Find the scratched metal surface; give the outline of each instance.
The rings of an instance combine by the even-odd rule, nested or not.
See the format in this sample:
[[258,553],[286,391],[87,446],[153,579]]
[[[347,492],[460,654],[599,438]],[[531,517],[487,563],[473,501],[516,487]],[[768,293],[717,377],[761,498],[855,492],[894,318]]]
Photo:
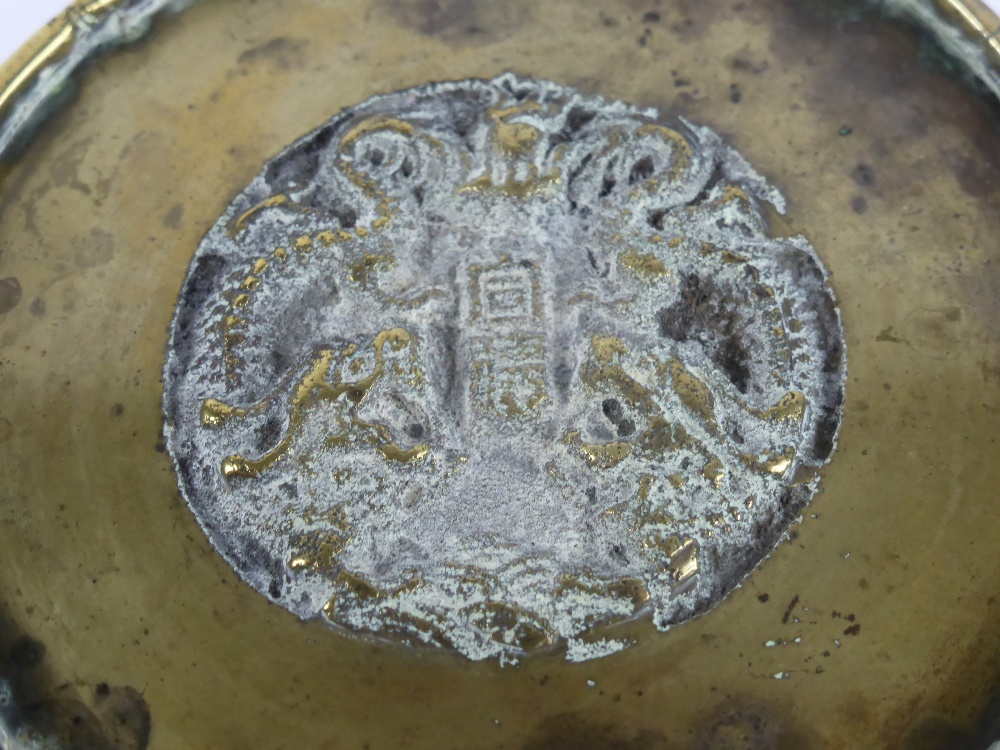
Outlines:
[[[1000,401],[997,308],[998,113],[995,104],[955,77],[921,33],[837,3],[471,2],[248,2],[215,0],[161,21],[149,38],[90,67],[75,99],[0,176],[0,601],[4,614],[4,666],[24,707],[16,718],[88,733],[93,747],[107,747],[110,717],[127,716],[125,747],[687,748],[692,747],[880,748],[974,747],[988,738],[991,699],[1000,682],[997,612],[996,416]],[[849,355],[845,411],[838,449],[802,525],[740,589],[708,615],[661,634],[646,620],[621,627],[638,644],[625,652],[578,666],[544,655],[511,668],[345,638],[276,607],[244,584],[212,549],[181,498],[162,438],[160,376],[174,302],[196,244],[269,157],[344,106],[427,81],[496,75],[508,70],[689,117],[721,134],[789,199],[786,232],[805,235],[827,267],[842,310]]]

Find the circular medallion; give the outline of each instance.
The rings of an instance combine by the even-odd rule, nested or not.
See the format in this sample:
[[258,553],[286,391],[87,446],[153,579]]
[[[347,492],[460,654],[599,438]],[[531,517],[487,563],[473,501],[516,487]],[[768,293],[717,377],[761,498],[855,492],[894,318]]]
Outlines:
[[343,112],[272,160],[230,207],[196,252],[176,309],[164,379],[167,442],[186,499],[214,545],[250,585],[302,618],[320,617],[354,631],[447,647],[471,658],[510,658],[562,642],[573,660],[604,655],[626,646],[594,628],[648,613],[662,630],[712,608],[770,552],[817,489],[816,469],[829,459],[838,430],[845,374],[843,331],[822,264],[804,237],[771,238],[758,206],[766,201],[783,211],[783,198],[711,131],[684,121],[666,126],[657,114],[555,85],[505,76],[422,87],[377,98]]

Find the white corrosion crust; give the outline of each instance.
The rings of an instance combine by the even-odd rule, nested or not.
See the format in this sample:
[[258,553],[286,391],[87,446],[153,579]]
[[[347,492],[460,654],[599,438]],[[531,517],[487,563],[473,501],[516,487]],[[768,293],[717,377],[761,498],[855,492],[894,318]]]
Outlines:
[[302,618],[320,617],[352,631],[452,649],[470,658],[511,660],[562,643],[573,661],[607,655],[628,645],[602,636],[601,627],[649,613],[663,631],[713,607],[768,554],[817,488],[816,469],[827,461],[837,436],[845,370],[841,322],[821,264],[805,238],[770,238],[757,206],[762,200],[784,207],[779,193],[706,127],[660,121],[658,113],[507,75],[494,80],[437,84],[379,97],[344,112],[273,159],[206,236],[194,258],[178,303],[165,373],[167,440],[185,497],[213,543],[248,583]]
[[194,0],[134,0],[108,9],[97,10],[93,13],[71,8],[66,14],[68,21],[53,41],[57,42],[65,38],[68,48],[65,54],[39,70],[35,81],[10,104],[10,109],[0,117],[0,159],[6,158],[26,144],[49,115],[61,106],[73,89],[73,78],[82,66],[109,50],[134,43],[144,37],[149,31],[156,16],[162,13],[178,13],[192,4]]

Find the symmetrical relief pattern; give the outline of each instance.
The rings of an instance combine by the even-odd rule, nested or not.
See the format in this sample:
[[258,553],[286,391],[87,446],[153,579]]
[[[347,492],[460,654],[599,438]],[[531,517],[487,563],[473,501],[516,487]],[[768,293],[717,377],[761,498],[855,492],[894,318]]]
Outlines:
[[838,428],[845,368],[841,323],[820,262],[804,238],[770,238],[757,206],[764,200],[783,210],[782,198],[712,131],[683,122],[667,126],[653,112],[582,95],[566,87],[508,77],[435,85],[378,97],[340,115],[275,158],[238,198],[198,248],[178,303],[165,374],[167,437],[184,496],[219,552],[259,591],[304,619],[319,616],[354,631],[447,647],[472,658],[508,658],[563,642],[572,660],[599,656],[625,646],[601,633],[602,626],[649,612],[661,630],[711,608],[768,554],[817,488],[816,469],[829,459]]

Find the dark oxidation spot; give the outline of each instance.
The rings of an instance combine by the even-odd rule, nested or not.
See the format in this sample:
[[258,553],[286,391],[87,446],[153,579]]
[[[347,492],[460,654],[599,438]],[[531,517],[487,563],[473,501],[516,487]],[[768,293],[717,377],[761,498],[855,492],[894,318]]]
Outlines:
[[34,669],[41,664],[45,656],[45,648],[44,644],[27,636],[20,636],[10,647],[8,657],[9,663],[13,669],[20,670]]
[[758,599],[761,603],[765,603],[769,601],[769,595],[766,593],[758,595]]
[[857,185],[864,187],[870,187],[874,185],[876,180],[874,168],[869,164],[861,162],[857,164],[850,174]]
[[703,2],[699,0],[676,0],[658,11],[662,22],[668,25],[671,31],[684,41],[692,41],[700,39],[714,24],[722,6],[718,3]]
[[76,243],[77,248],[76,261],[77,266],[83,269],[94,268],[106,264],[114,257],[116,250],[116,243],[113,235],[102,229],[94,228],[88,236],[77,238]]
[[539,726],[534,736],[523,745],[523,750],[666,750],[672,746],[664,735],[655,731],[638,729],[634,727],[612,724],[602,724],[591,721],[581,714],[564,713],[546,718]]
[[239,64],[249,64],[261,61],[267,61],[279,70],[287,70],[301,68],[305,63],[304,42],[281,37],[277,37],[244,51],[238,58]]
[[[976,96],[936,65],[928,65],[926,36],[869,10],[877,3],[862,3],[787,2],[787,11],[772,29],[771,51],[787,63],[802,60],[801,50],[827,41],[832,23],[838,26],[838,42],[816,64],[824,73],[813,76],[812,93],[807,104],[818,121],[841,121],[849,112],[861,140],[850,146],[856,155],[870,154],[845,170],[859,187],[877,189],[880,197],[897,210],[922,193],[925,177],[937,179],[943,169],[953,175],[957,187],[973,198],[995,198],[997,189],[998,139],[996,97]],[[995,278],[970,278],[961,282],[968,287],[966,297],[981,302],[984,319],[996,320],[996,294],[986,290],[995,285]],[[921,165],[912,163],[904,154],[921,138],[939,156]],[[876,109],[858,108],[857,102],[880,101],[886,105]],[[846,144],[835,144],[847,156]]]
[[780,716],[773,710],[752,703],[731,699],[717,708],[710,719],[697,734],[693,745],[687,745],[699,750],[774,750],[778,748],[801,748],[812,747],[797,729],[788,716]]
[[953,163],[953,171],[959,186],[969,195],[976,198],[984,198],[993,194],[1000,188],[1000,177],[997,173],[997,167],[991,162],[976,158],[958,158]]
[[614,425],[617,429],[617,433],[619,437],[627,437],[631,435],[635,432],[635,421],[627,416],[620,402],[616,399],[605,399],[602,405],[602,410],[604,414]]
[[502,3],[491,0],[381,0],[377,11],[388,15],[404,26],[412,28],[425,35],[437,37],[456,46],[467,46],[491,43],[502,40],[531,19],[533,4],[527,0],[514,0]]
[[111,415],[116,418],[120,417],[124,414],[125,410],[125,406],[121,403],[115,403],[111,409]]
[[141,693],[133,687],[109,687],[102,683],[95,692],[95,703],[94,712],[102,727],[105,736],[114,748],[126,748],[134,750],[142,750],[148,746],[152,727],[149,708]]
[[901,743],[901,750],[980,750],[988,746],[976,742],[970,732],[957,726],[952,722],[942,717],[936,716],[924,717],[907,732]]
[[740,54],[733,58],[730,64],[732,69],[739,73],[759,76],[768,71],[770,64],[768,60],[752,60]]
[[[148,707],[138,691],[130,687],[108,688],[107,693],[96,692],[93,710],[76,696],[76,691],[68,684],[62,684],[39,701],[19,705],[16,709],[16,721],[12,723],[14,742],[34,740],[28,747],[53,747],[85,750],[144,750],[148,747],[152,726]],[[33,744],[39,740],[45,741],[44,745]]]
[[[978,723],[984,746],[992,747],[993,743],[1000,742],[1000,688],[993,693],[989,702]],[[995,677],[991,684],[996,684]]]
[[750,376],[750,353],[747,345],[750,341],[740,311],[746,297],[745,290],[720,286],[711,278],[705,278],[693,273],[682,277],[679,299],[671,305],[660,310],[657,315],[661,334],[680,343],[693,339],[706,346],[715,365],[727,375],[730,381],[742,393],[746,392]]
[[868,210],[868,201],[862,196],[853,196],[850,203],[852,211],[857,214],[865,214]]
[[36,297],[29,306],[29,312],[36,317],[40,317],[45,314],[47,307],[44,298]]
[[185,210],[183,204],[178,203],[171,208],[164,218],[163,223],[165,228],[174,230],[179,229],[182,225]]
[[19,281],[16,277],[9,277],[0,280],[0,315],[7,313],[14,309],[20,301],[22,296],[22,290]]
[[10,739],[10,748],[73,748],[79,750],[143,750],[148,747],[152,727],[149,710],[139,691],[129,687],[110,687],[102,682],[93,692],[93,710],[86,705],[76,685],[55,678],[46,657],[46,648],[43,643],[23,632],[7,614],[4,606],[0,602],[0,735]]
[[782,623],[787,624],[789,620],[794,609],[799,601],[799,596],[795,595],[789,604],[782,617]]
[[888,326],[877,333],[874,340],[881,342],[901,344],[909,344],[910,342],[906,339],[899,336],[895,331],[894,326]]

